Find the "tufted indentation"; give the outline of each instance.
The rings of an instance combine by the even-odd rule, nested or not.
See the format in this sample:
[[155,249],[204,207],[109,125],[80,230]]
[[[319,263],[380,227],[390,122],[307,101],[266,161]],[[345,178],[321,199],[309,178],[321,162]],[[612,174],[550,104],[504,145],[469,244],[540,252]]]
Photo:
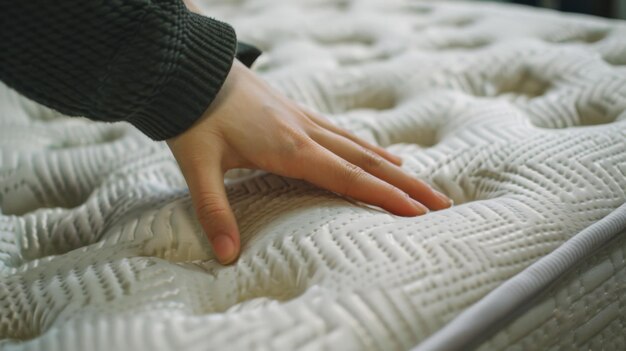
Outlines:
[[488,46],[492,41],[489,37],[466,37],[460,36],[456,38],[450,38],[443,42],[433,44],[436,50],[471,50],[483,48]]
[[[130,126],[125,126],[119,125],[115,127],[103,128],[94,135],[91,131],[87,130],[86,133],[74,133],[67,135],[65,140],[62,140],[58,143],[51,145],[50,148],[56,150],[83,147],[91,145],[114,143],[124,138],[127,133],[131,130]],[[76,128],[77,132],[78,128]]]
[[550,83],[542,79],[528,69],[523,69],[514,76],[509,79],[503,79],[495,90],[495,95],[513,94],[525,96],[529,98],[533,98],[544,95],[550,88]]
[[439,22],[438,24],[442,25],[446,25],[455,27],[460,28],[468,27],[478,22],[481,19],[474,17],[456,17]]
[[[21,215],[42,208],[73,208],[82,205],[107,178],[112,178],[115,183],[117,177],[132,173],[152,163],[160,164],[168,170],[152,180],[162,180],[166,185],[181,184],[180,173],[162,145],[140,147],[127,142],[108,147],[101,147],[50,153],[50,154],[26,153],[18,167],[13,169],[0,179],[0,207],[5,214]],[[77,172],[79,172],[81,181],[77,183]],[[123,156],[120,153],[134,151]],[[117,186],[123,186],[124,182],[118,182]],[[167,162],[175,167],[166,166]]]
[[590,126],[602,124],[610,124],[617,121],[619,116],[626,110],[626,96],[623,91],[626,87],[626,80],[622,78],[613,76],[607,72],[606,76],[591,83],[584,84],[578,89],[562,88],[542,97],[538,98],[526,107],[531,116],[531,120],[535,125],[545,128],[566,128],[578,126]]
[[425,4],[415,3],[403,3],[401,9],[403,9],[411,12],[412,13],[419,15],[427,15],[431,14],[434,10],[434,7]]
[[583,28],[574,25],[566,30],[561,31],[546,38],[547,41],[554,43],[576,43],[593,44],[601,41],[609,35],[610,30],[605,28]]

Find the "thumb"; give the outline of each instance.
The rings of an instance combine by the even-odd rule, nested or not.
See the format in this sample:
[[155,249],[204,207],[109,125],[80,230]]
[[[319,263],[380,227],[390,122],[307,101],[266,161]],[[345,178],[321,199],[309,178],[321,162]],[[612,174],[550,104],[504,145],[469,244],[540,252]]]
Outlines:
[[195,162],[178,162],[188,185],[197,217],[212,246],[218,261],[223,264],[233,263],[239,255],[240,241],[236,220],[229,204],[224,185],[224,172],[222,168],[219,153],[213,152],[200,159],[196,158]]
[[224,185],[223,173],[221,173],[219,168],[215,168],[207,173],[206,177],[198,184],[190,185],[189,187],[192,198],[198,219],[212,246],[217,259],[223,264],[228,264],[234,262],[239,255],[240,245],[240,241],[239,234],[235,217],[230,207],[225,190]]

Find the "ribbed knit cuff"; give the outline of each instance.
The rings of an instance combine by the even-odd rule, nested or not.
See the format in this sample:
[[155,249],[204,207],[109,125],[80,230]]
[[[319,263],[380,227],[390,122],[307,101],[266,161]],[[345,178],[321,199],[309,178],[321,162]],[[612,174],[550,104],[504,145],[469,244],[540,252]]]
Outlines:
[[236,51],[237,43],[235,31],[230,25],[213,19],[189,12],[184,25],[182,36],[183,45],[175,67],[165,81],[162,88],[141,111],[127,120],[149,137],[155,140],[163,140],[178,135],[190,127],[203,113],[209,106],[216,96],[224,82],[232,66]]

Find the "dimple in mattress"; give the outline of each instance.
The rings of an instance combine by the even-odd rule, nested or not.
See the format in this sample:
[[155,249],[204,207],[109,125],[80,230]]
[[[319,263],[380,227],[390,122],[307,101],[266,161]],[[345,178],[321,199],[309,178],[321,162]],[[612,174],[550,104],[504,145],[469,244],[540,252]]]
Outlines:
[[[315,350],[409,349],[423,342],[491,292],[619,207],[626,197],[626,23],[495,4],[366,0],[253,0],[233,2],[212,0],[198,3],[205,12],[235,25],[240,38],[266,51],[254,67],[267,81],[293,99],[323,113],[338,124],[403,156],[405,169],[453,197],[455,207],[414,218],[401,218],[296,180],[263,173],[231,172],[227,192],[241,230],[243,251],[236,265],[224,267],[217,264],[195,218],[183,178],[166,146],[151,141],[126,124],[105,124],[65,117],[29,101],[4,86],[0,87],[0,347],[4,350],[193,350],[202,349]],[[593,346],[625,347],[626,341],[618,329],[625,324],[624,240],[619,238],[571,273],[536,307],[481,346],[487,348],[546,346],[587,348]],[[584,296],[600,299],[599,307],[565,323],[549,312],[585,307]],[[570,334],[558,326],[564,323],[594,324],[593,332]],[[552,336],[542,345],[534,335]],[[594,278],[601,271],[604,281]]]

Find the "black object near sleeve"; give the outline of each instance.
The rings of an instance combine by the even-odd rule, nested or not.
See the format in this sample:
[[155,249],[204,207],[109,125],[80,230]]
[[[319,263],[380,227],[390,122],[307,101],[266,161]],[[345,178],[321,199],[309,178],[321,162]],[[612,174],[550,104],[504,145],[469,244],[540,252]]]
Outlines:
[[[187,129],[208,107],[220,89],[232,65],[238,45],[233,28],[228,24],[190,12],[181,0],[70,0],[60,1],[38,0],[16,1],[0,0],[0,79],[27,97],[66,114],[104,121],[128,121],[154,140],[161,140],[174,136]],[[247,57],[253,61],[260,52],[244,44]]]

